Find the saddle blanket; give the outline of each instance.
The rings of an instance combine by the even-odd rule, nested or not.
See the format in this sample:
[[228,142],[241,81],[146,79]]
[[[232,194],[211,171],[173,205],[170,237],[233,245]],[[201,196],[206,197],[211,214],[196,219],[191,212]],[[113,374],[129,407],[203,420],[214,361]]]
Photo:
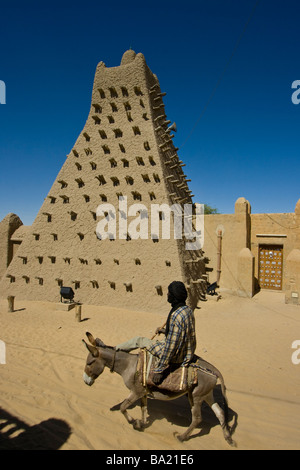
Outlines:
[[187,391],[190,386],[198,384],[198,371],[200,371],[218,378],[217,374],[212,369],[214,368],[209,363],[197,356],[194,356],[193,360],[188,367],[181,367],[181,364],[171,364],[163,373],[163,381],[158,385],[154,384],[152,380],[158,359],[147,351],[146,349],[141,349],[139,355],[137,369],[137,374],[140,378],[142,384],[146,387],[155,387],[162,390],[173,392],[182,392]]

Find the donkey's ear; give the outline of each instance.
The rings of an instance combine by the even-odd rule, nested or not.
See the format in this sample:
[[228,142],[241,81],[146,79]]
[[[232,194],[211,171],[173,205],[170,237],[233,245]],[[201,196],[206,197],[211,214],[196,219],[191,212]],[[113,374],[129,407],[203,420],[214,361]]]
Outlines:
[[85,345],[88,350],[92,355],[92,356],[96,358],[97,357],[99,356],[99,352],[96,347],[93,346],[86,343],[85,340],[82,340],[82,341]]
[[96,346],[96,342],[92,334],[88,332],[86,332],[86,335],[90,343],[94,346]]

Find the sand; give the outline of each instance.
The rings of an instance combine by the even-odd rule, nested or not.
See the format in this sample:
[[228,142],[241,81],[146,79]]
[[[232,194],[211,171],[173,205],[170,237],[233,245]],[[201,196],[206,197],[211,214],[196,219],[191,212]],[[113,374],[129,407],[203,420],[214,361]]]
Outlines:
[[[82,306],[82,322],[76,322],[74,309],[69,312],[56,310],[56,303],[23,301],[16,299],[14,313],[7,313],[7,300],[0,300],[0,339],[6,343],[6,364],[0,364],[0,449],[123,450],[176,450],[186,452],[198,450],[231,450],[223,437],[222,431],[210,409],[203,405],[203,423],[192,435],[189,441],[181,444],[174,436],[175,432],[182,432],[189,425],[190,413],[186,397],[171,402],[149,401],[149,414],[151,425],[142,432],[135,431],[125,420],[119,411],[110,410],[126,398],[128,392],[120,376],[105,370],[92,387],[85,385],[82,378],[87,353],[81,340],[88,330],[108,344],[114,345],[136,335],[151,336],[157,327],[164,323],[166,316],[106,307]],[[233,436],[240,450],[253,450],[300,449],[300,365],[292,364],[292,343],[300,338],[300,306],[284,304],[284,294],[262,291],[252,299],[224,295],[218,302],[215,297],[201,303],[201,309],[195,311],[198,344],[196,352],[219,368],[224,376],[228,392],[231,422],[235,429]],[[134,406],[130,412],[136,418],[140,416],[140,406]]]

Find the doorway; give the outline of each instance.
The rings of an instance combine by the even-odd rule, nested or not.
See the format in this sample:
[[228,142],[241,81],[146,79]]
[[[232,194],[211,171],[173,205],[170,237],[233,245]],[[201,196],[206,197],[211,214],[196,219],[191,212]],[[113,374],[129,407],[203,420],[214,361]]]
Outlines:
[[259,284],[261,289],[265,289],[282,290],[283,257],[283,245],[259,245]]

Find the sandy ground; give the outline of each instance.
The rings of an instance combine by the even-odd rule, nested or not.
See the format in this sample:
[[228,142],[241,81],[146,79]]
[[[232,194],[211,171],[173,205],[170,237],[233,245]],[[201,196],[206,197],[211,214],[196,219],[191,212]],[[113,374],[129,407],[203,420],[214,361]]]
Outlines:
[[[142,432],[135,431],[125,420],[121,412],[109,410],[129,395],[121,377],[106,370],[91,388],[85,385],[82,378],[87,353],[81,340],[88,330],[108,344],[114,345],[135,335],[150,336],[165,320],[164,315],[130,311],[105,307],[82,306],[82,322],[76,322],[74,309],[69,312],[56,310],[56,305],[52,303],[16,301],[14,313],[7,313],[7,300],[0,300],[0,339],[6,343],[6,364],[0,365],[0,449],[44,449],[83,450],[94,449],[117,450],[222,450],[231,449],[223,438],[222,431],[210,409],[203,405],[203,424],[195,430],[189,441],[181,444],[174,436],[174,432],[182,432],[189,425],[190,413],[186,397],[171,402],[149,401],[149,411],[151,425]],[[300,365],[292,364],[292,343],[300,338],[300,306],[285,305],[283,294],[263,291],[251,300],[224,295],[218,302],[215,297],[201,303],[201,309],[195,311],[198,344],[196,352],[221,370],[227,385],[231,422],[235,429],[234,438],[239,449],[300,449]],[[131,408],[131,414],[136,418],[140,416],[140,406]]]

